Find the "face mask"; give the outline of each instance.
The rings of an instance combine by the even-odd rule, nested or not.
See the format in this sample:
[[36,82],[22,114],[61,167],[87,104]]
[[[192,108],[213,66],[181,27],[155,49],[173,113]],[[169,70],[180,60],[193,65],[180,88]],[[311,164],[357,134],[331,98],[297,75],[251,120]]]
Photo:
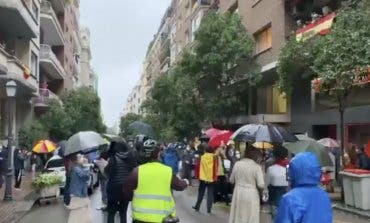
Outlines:
[[237,159],[240,159],[240,153],[241,152],[237,151],[235,156],[236,156]]

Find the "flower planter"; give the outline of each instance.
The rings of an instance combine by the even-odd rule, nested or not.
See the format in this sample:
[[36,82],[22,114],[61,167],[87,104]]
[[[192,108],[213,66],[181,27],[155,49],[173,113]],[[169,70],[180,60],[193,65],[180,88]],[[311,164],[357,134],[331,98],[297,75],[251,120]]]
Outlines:
[[41,199],[48,198],[59,197],[60,193],[59,185],[50,185],[52,186],[48,186],[40,189],[39,194]]

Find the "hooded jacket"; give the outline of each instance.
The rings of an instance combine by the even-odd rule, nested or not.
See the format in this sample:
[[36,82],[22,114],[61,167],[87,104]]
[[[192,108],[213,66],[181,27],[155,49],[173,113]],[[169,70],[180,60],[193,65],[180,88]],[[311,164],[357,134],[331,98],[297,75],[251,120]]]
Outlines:
[[288,174],[290,179],[292,190],[285,195],[284,195],[279,204],[277,216],[276,217],[274,223],[332,223],[332,212],[330,200],[326,192],[318,187],[320,181],[321,173],[319,162],[314,154],[309,152],[303,152],[294,157],[289,164]]
[[105,168],[105,172],[109,179],[108,183],[115,184],[123,184],[127,182],[128,177],[133,169],[137,166],[136,157],[135,151],[123,145],[121,145],[117,143],[114,147],[114,153],[110,156],[107,167]]

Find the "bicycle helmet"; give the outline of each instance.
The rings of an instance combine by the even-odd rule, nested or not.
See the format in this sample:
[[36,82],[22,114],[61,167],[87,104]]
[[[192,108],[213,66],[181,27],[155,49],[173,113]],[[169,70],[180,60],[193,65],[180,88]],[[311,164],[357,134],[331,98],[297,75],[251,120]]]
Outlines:
[[150,139],[146,140],[143,144],[143,148],[145,155],[146,158],[151,158],[155,156],[155,153],[158,153],[160,148],[158,143],[155,140]]

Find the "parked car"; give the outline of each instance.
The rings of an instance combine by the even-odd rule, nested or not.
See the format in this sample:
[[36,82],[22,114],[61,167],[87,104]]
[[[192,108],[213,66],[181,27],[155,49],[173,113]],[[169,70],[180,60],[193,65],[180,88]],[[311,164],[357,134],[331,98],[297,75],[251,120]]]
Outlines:
[[63,160],[59,155],[55,155],[49,159],[46,163],[44,167],[44,172],[53,172],[60,176],[62,180],[62,183],[58,186],[63,189],[65,186],[66,176],[66,172]]
[[[54,172],[59,176],[62,178],[62,182],[60,185],[60,189],[64,189],[66,179],[65,174],[66,176],[66,172],[65,167],[63,162],[63,158],[58,155],[54,155],[53,157],[49,159],[45,165],[44,170],[44,172]],[[89,164],[85,164],[85,167],[90,169],[90,178],[88,182],[87,181],[88,193],[92,194],[94,188],[98,186],[99,184],[98,176],[98,172],[92,163],[87,163]]]
[[88,164],[84,164],[84,167],[89,168],[91,173],[90,176],[90,178],[87,183],[88,189],[88,193],[91,194],[93,193],[94,188],[98,187],[99,185],[98,171],[94,165],[95,164],[89,163]]

